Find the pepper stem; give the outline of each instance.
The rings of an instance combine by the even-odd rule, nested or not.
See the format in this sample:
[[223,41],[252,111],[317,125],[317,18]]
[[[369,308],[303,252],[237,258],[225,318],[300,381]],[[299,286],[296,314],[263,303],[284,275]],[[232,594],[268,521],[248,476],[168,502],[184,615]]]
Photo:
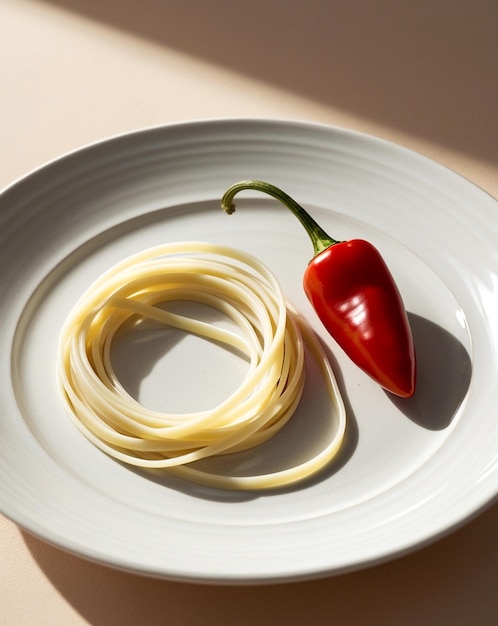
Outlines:
[[263,192],[273,197],[283,203],[299,220],[304,227],[312,242],[315,256],[324,250],[339,242],[328,235],[319,225],[295,200],[278,188],[271,184],[265,182],[253,180],[246,180],[234,184],[224,193],[221,204],[222,208],[227,214],[232,214],[236,209],[233,199],[238,192],[245,190],[254,190]]

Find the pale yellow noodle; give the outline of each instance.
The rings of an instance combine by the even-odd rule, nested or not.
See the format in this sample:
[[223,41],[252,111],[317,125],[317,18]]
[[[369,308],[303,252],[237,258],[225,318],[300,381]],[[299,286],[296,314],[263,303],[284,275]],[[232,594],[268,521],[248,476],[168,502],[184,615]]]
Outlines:
[[[98,278],[82,296],[69,315],[61,333],[58,369],[58,377],[64,398],[77,425],[89,440],[109,455],[125,463],[146,468],[162,468],[193,481],[215,487],[238,489],[262,489],[282,486],[302,480],[324,467],[339,451],[345,434],[346,418],[344,406],[332,370],[321,345],[307,323],[286,301],[278,281],[268,269],[252,256],[229,247],[201,242],[183,242],[154,247],[125,259]],[[143,406],[123,388],[112,366],[111,345],[118,331],[147,319],[219,342],[242,353],[248,361],[247,372],[240,386],[215,408],[191,413],[174,414],[151,410]],[[247,450],[270,439],[286,424],[299,404],[305,384],[305,345],[320,367],[331,400],[330,417],[334,427],[322,450],[304,463],[264,475],[232,476],[204,471],[191,464],[204,458]],[[233,321],[239,332],[230,331],[202,321],[171,312],[157,306],[170,301],[192,301],[215,307]]]

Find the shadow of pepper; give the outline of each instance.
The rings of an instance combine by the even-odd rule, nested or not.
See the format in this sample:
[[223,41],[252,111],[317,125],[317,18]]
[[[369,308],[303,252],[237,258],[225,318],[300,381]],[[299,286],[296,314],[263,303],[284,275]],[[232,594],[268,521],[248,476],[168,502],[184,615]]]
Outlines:
[[417,424],[429,430],[442,430],[450,424],[464,400],[470,384],[472,371],[471,359],[466,349],[459,340],[443,328],[427,319],[414,314],[409,314],[409,318],[414,340],[417,357],[417,385],[415,395],[409,399],[403,399],[387,394],[400,411]]

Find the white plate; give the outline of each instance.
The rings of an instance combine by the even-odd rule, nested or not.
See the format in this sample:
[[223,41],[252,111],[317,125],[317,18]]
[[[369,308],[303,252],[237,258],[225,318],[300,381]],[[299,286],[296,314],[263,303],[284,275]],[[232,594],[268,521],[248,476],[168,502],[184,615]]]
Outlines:
[[[0,510],[27,530],[70,551],[110,565],[150,575],[197,581],[257,582],[298,579],[346,571],[402,554],[455,528],[495,498],[498,488],[498,303],[497,202],[458,175],[410,151],[370,137],[318,125],[257,120],[228,120],[181,124],[137,132],[87,147],[45,166],[6,189],[0,197]],[[208,240],[246,249],[271,267],[289,295],[329,345],[349,415],[347,441],[340,459],[326,473],[299,487],[272,493],[225,493],[134,470],[113,461],[88,443],[68,418],[56,388],[54,372],[58,334],[68,310],[88,284],[113,263],[134,252],[162,242],[189,239]],[[302,273],[312,253],[311,244],[296,219],[273,199],[249,193],[239,196],[237,213],[227,217],[218,206],[222,193],[231,183],[255,177],[279,185],[303,204],[335,238],[367,237],[381,249],[397,280],[411,316],[419,360],[419,388],[412,401],[394,401],[347,360],[322,329],[302,292]],[[194,340],[175,343],[162,339],[124,345],[120,355],[123,375],[145,403],[154,404],[169,384],[175,408],[219,399],[235,381],[242,365]],[[252,455],[242,460],[247,471],[257,471],[313,451],[325,429],[319,384],[311,380],[302,406],[281,442],[266,444],[267,455]]]

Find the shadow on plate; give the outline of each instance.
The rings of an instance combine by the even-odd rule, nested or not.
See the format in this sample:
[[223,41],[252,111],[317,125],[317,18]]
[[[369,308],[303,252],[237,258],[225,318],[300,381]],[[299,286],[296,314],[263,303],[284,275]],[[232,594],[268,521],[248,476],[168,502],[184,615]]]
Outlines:
[[[193,466],[215,473],[241,475],[251,475],[267,473],[297,464],[311,457],[323,448],[323,441],[332,435],[331,430],[335,428],[335,420],[330,419],[330,399],[322,384],[318,367],[311,359],[308,363],[307,382],[301,402],[292,418],[279,433],[267,442],[247,451],[217,457],[196,462]],[[272,496],[301,490],[323,481],[338,472],[354,454],[358,441],[358,427],[354,412],[347,395],[340,369],[333,355],[327,350],[345,406],[348,419],[344,441],[336,457],[319,472],[297,483],[284,487],[265,490],[242,491],[217,489],[197,484],[175,476],[164,470],[153,470],[127,466],[129,470],[168,488],[177,490],[197,498],[223,502],[243,502],[270,495]]]
[[[418,315],[410,314],[410,320],[417,353],[417,391],[411,399],[405,400],[386,394],[402,414],[423,428],[436,431],[446,428],[453,420],[464,401],[470,384],[472,368],[469,354],[460,341],[438,325]],[[308,363],[307,382],[301,403],[293,417],[281,432],[264,444],[247,451],[204,460],[193,464],[198,468],[216,473],[240,475],[267,473],[299,463],[317,453],[323,446],[323,441],[331,435],[330,401],[321,384],[321,376],[311,358]],[[335,373],[346,408],[348,419],[346,436],[338,456],[319,473],[291,486],[269,490],[239,491],[216,489],[192,483],[162,470],[129,469],[147,479],[169,488],[184,492],[194,497],[215,501],[232,502],[247,501],[267,495],[276,495],[307,488],[328,478],[340,470],[354,454],[359,438],[358,423],[348,397],[341,370],[331,350],[324,346]],[[138,359],[135,375],[147,373],[146,363]],[[140,383],[139,379],[127,382],[136,394],[139,390]],[[168,348],[168,344],[156,344],[160,352],[155,357]]]
[[445,429],[452,421],[463,403],[470,385],[472,370],[471,360],[467,351],[460,341],[447,331],[429,320],[414,314],[409,314],[409,318],[414,340],[417,357],[417,385],[415,395],[409,399],[403,399],[387,394],[400,411],[410,419],[422,427],[433,431]]

